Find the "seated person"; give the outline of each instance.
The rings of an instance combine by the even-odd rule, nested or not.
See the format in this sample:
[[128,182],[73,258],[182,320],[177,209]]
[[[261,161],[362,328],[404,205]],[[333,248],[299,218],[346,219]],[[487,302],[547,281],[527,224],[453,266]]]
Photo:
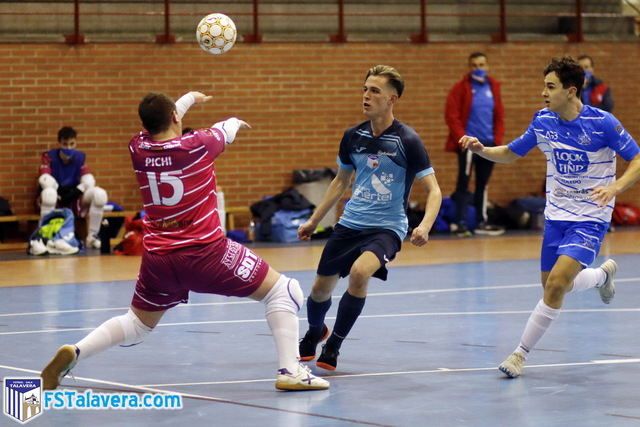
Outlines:
[[59,147],[43,153],[40,167],[38,180],[41,190],[39,199],[40,211],[40,219],[57,207],[68,207],[78,216],[83,218],[87,217],[87,229],[86,246],[89,248],[100,249],[100,241],[98,235],[103,215],[104,206],[108,200],[106,190],[96,186],[95,179],[85,164],[86,154],[76,149],[76,143],[77,131],[71,127],[65,126],[58,131],[58,139]]

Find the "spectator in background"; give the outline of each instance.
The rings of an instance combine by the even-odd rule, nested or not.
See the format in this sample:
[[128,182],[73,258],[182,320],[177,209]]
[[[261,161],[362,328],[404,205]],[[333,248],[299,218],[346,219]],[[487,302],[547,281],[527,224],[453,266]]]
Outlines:
[[613,112],[614,104],[610,88],[601,80],[594,75],[594,63],[591,57],[584,54],[578,57],[578,61],[585,73],[585,80],[582,92],[581,99],[583,104],[592,106],[608,112]]
[[47,214],[57,207],[68,207],[77,215],[83,218],[88,216],[87,221],[87,229],[86,244],[88,248],[99,249],[101,245],[98,235],[103,215],[104,206],[108,200],[106,190],[96,186],[95,178],[85,163],[86,157],[85,153],[76,149],[77,143],[77,132],[73,127],[64,126],[58,132],[58,139],[59,147],[43,153],[40,167],[38,180],[41,190],[39,199],[40,211],[40,221]]
[[502,102],[499,82],[488,75],[489,69],[487,57],[483,52],[473,52],[468,58],[469,72],[451,88],[446,101],[445,120],[449,129],[449,136],[445,147],[445,151],[455,151],[458,156],[458,173],[456,187],[452,197],[456,204],[455,232],[460,236],[466,237],[471,235],[466,219],[467,208],[470,201],[468,187],[472,169],[475,169],[475,188],[473,200],[479,225],[475,230],[476,234],[497,235],[504,233],[504,229],[487,223],[487,187],[493,168],[493,163],[459,146],[458,141],[465,134],[476,135],[485,146],[502,146],[504,133],[504,108]]

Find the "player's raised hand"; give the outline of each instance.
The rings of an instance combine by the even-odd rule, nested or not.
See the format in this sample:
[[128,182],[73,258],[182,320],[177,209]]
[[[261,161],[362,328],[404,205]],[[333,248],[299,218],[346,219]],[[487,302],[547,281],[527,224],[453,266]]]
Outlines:
[[428,242],[429,236],[429,231],[426,227],[418,226],[413,231],[410,238],[410,242],[414,245],[419,247],[423,246]]
[[603,207],[607,205],[616,195],[616,188],[612,185],[607,186],[602,186],[594,188],[591,193],[590,197],[599,207]]
[[194,97],[195,101],[196,104],[203,103],[210,101],[213,97],[214,96],[209,96],[197,91],[191,91],[190,94]]
[[238,120],[239,128],[240,129],[250,129],[251,127],[248,123],[240,119],[236,119]]
[[311,235],[312,235],[316,228],[316,224],[315,224],[310,220],[306,221],[306,222],[299,226],[297,234],[298,235],[298,239],[303,240],[310,240]]
[[475,137],[465,135],[459,139],[459,144],[462,150],[469,150],[475,153],[482,151],[484,149],[484,145]]

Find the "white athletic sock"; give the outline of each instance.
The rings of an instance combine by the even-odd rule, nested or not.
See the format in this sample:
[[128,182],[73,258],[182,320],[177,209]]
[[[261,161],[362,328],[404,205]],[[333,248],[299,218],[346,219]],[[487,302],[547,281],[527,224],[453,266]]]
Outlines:
[[296,373],[299,359],[299,345],[298,341],[299,335],[299,324],[297,315],[286,311],[276,311],[265,315],[274,339],[277,351],[279,363],[279,368],[285,368],[292,373]]
[[88,222],[88,231],[89,237],[97,237],[100,229],[104,211],[104,207],[97,207],[92,204],[89,209],[87,224]]
[[143,324],[131,310],[125,315],[114,317],[106,321],[95,329],[75,345],[79,350],[78,360],[82,360],[116,345],[121,344],[133,345],[141,342],[145,335],[152,331],[152,329]]
[[586,268],[579,273],[574,280],[572,290],[568,292],[578,292],[599,286],[604,282],[606,278],[606,274],[603,269],[599,268]]
[[514,352],[520,353],[526,358],[528,354],[535,346],[544,334],[553,321],[560,315],[560,309],[554,309],[545,304],[541,298],[529,318],[526,325],[519,344]]

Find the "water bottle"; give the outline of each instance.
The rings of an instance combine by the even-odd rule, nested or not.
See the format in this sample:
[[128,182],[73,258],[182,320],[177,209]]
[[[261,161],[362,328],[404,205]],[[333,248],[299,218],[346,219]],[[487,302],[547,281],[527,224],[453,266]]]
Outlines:
[[111,250],[110,245],[110,240],[109,223],[107,219],[102,219],[101,226],[99,232],[99,236],[101,244],[100,251],[103,254],[110,254]]
[[256,225],[254,221],[252,219],[249,224],[247,236],[249,241],[254,242],[255,240],[256,234],[255,236],[256,230]]

